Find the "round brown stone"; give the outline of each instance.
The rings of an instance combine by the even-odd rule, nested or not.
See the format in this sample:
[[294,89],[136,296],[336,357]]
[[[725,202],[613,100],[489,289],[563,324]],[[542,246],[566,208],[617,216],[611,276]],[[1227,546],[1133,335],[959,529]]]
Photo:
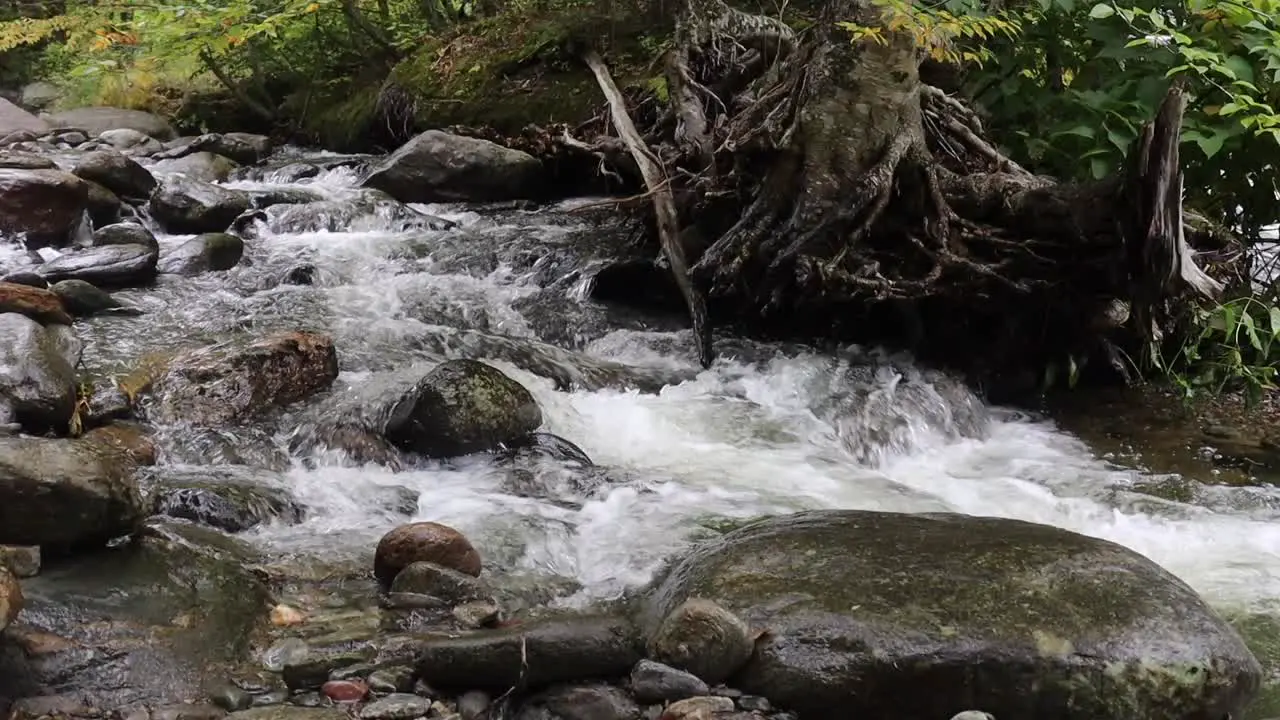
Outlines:
[[380,540],[375,554],[374,575],[384,587],[388,586],[402,569],[415,562],[430,562],[472,576],[479,576],[482,568],[481,557],[466,537],[453,528],[435,522],[419,522],[403,525],[389,532]]

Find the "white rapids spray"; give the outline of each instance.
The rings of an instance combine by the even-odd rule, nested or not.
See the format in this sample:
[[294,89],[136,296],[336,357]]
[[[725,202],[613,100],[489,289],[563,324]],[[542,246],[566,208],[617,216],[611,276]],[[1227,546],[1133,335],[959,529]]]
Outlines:
[[[454,230],[401,229],[377,212],[336,230],[264,230],[250,242],[245,265],[225,275],[162,281],[158,288],[119,294],[146,311],[144,334],[133,319],[99,318],[84,333],[99,372],[119,372],[141,353],[241,332],[288,327],[317,328],[334,335],[344,369],[338,385],[358,383],[374,374],[499,346],[474,339],[500,335],[533,346],[544,365],[568,374],[616,368],[673,380],[657,394],[586,382],[597,389],[557,390],[556,379],[508,356],[478,356],[502,368],[533,391],[544,410],[545,429],[578,444],[615,481],[603,492],[569,504],[508,493],[495,467],[468,462],[396,473],[377,467],[350,467],[318,457],[285,470],[285,480],[310,512],[302,525],[264,527],[247,537],[275,552],[330,558],[366,558],[380,534],[406,519],[370,500],[379,486],[403,486],[421,492],[416,517],[454,525],[474,539],[491,564],[572,577],[584,586],[579,599],[609,598],[648,580],[661,562],[687,545],[707,523],[812,508],[857,508],[906,512],[947,511],[1025,519],[1112,540],[1153,558],[1221,607],[1262,608],[1280,595],[1280,527],[1269,510],[1216,511],[1123,493],[1140,475],[1095,458],[1083,443],[1042,420],[983,407],[951,381],[922,372],[907,362],[850,349],[844,358],[726,339],[711,370],[696,369],[688,333],[609,314],[583,300],[588,259],[575,260],[608,234],[559,209],[493,213],[447,207],[417,208],[460,223]],[[254,190],[304,189],[339,204],[353,197],[359,172],[341,167],[296,184],[242,181],[231,185]],[[272,280],[303,262],[313,269],[312,285],[282,285]],[[569,350],[535,344],[550,331],[574,338]],[[238,430],[227,442],[247,442]],[[185,239],[161,236],[165,246]]]

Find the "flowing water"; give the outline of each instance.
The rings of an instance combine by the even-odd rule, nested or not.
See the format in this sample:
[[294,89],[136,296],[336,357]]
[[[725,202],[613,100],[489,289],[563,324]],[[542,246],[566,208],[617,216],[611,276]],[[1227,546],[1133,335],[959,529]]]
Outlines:
[[[513,493],[503,468],[485,459],[445,463],[396,472],[331,456],[290,456],[291,433],[314,418],[305,408],[276,421],[214,434],[166,427],[160,439],[167,463],[273,466],[309,512],[300,525],[272,524],[243,536],[275,557],[293,561],[366,562],[380,534],[407,519],[388,509],[381,488],[398,485],[420,492],[416,517],[455,525],[477,543],[491,568],[567,577],[579,583],[567,604],[610,598],[645,582],[667,557],[729,520],[810,508],[943,511],[1026,519],[1105,538],[1139,551],[1175,573],[1219,607],[1269,613],[1280,596],[1280,492],[1246,487],[1252,501],[1189,506],[1128,491],[1151,477],[1094,455],[1081,440],[1030,414],[983,406],[952,379],[916,367],[907,359],[854,348],[833,354],[725,337],[717,340],[720,359],[707,371],[696,366],[689,334],[677,318],[653,318],[599,306],[586,299],[592,272],[627,242],[606,211],[573,212],[573,204],[535,209],[414,206],[458,224],[451,230],[429,230],[410,216],[368,202],[353,210],[360,173],[360,166],[331,168],[311,179],[285,184],[268,172],[229,185],[255,191],[305,191],[332,202],[333,215],[276,206],[258,226],[241,268],[195,278],[163,278],[155,288],[117,293],[117,297],[146,311],[142,318],[102,317],[85,323],[86,359],[95,375],[121,374],[146,352],[279,328],[311,328],[333,334],[342,367],[335,394],[419,364],[424,368],[447,357],[476,357],[496,364],[534,392],[544,412],[545,429],[578,444],[607,475],[604,486],[578,487],[557,467],[533,468],[544,493]],[[304,263],[314,269],[311,285],[282,284],[279,279]],[[186,238],[160,236],[166,247]]]

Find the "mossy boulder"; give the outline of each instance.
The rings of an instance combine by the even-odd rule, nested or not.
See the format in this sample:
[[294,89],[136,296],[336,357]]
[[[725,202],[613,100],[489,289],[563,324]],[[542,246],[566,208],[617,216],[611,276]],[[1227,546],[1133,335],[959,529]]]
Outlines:
[[1261,667],[1237,634],[1193,590],[1148,559],[1118,545],[1051,527],[1012,520],[945,514],[911,515],[860,511],[813,511],[759,521],[694,550],[654,587],[643,612],[645,630],[652,634],[667,614],[690,598],[713,599],[763,633],[748,664],[731,680],[734,687],[765,697],[808,718],[885,717],[946,717],[975,706],[1000,718],[1148,720],[1237,717],[1259,690]]

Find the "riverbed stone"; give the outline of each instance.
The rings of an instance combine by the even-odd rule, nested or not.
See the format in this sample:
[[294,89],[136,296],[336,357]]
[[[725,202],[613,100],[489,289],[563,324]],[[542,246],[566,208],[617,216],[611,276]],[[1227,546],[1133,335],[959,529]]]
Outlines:
[[0,424],[16,423],[29,433],[65,432],[74,412],[77,396],[75,364],[79,361],[78,349],[63,342],[53,328],[66,327],[57,325],[45,327],[25,315],[4,312],[0,317]]
[[144,226],[136,222],[125,221],[111,224],[97,228],[92,235],[91,245],[95,247],[118,245],[140,245],[148,247],[158,254],[159,250],[159,244],[152,232]]
[[350,720],[350,716],[342,708],[334,707],[325,707],[311,708],[280,704],[253,708],[228,715],[226,720]]
[[44,134],[50,129],[50,124],[5,99],[0,96],[0,138],[22,132],[30,133],[34,137]]
[[241,532],[271,521],[295,524],[303,519],[304,511],[275,474],[254,468],[233,466],[178,466],[168,465],[149,469],[140,474],[140,483],[150,498],[150,507],[154,514],[187,520],[232,533]]
[[390,585],[399,574],[410,565],[420,562],[432,563],[471,577],[479,577],[482,567],[482,561],[478,552],[466,537],[453,528],[434,522],[417,522],[400,526],[386,533],[381,539],[375,552],[374,575],[384,587]]
[[244,251],[244,242],[240,237],[226,233],[206,233],[190,240],[175,248],[161,253],[158,264],[160,273],[192,276],[212,271],[224,271],[235,267],[240,261]]
[[231,174],[239,165],[234,160],[212,152],[196,152],[180,157],[156,162],[151,168],[158,174],[180,174],[190,179],[208,183],[222,182],[227,180]]
[[106,132],[123,129],[135,131],[160,141],[171,140],[176,134],[168,122],[154,114],[137,110],[107,107],[85,107],[65,110],[50,115],[45,118],[51,127],[83,130],[91,136],[100,136]]
[[566,686],[547,690],[536,701],[562,720],[639,720],[642,711],[636,703],[623,689],[603,684],[587,684]]
[[165,358],[157,358],[124,381],[131,392],[151,394],[146,410],[148,417],[163,422],[183,422],[203,426],[214,426],[243,420],[282,406],[305,399],[331,385],[338,373],[336,350],[329,336],[303,331],[281,331],[254,338],[230,340]]
[[78,279],[69,279],[55,282],[49,290],[58,298],[67,311],[78,317],[86,317],[112,310],[120,309],[124,306],[107,292],[86,281]]
[[485,140],[460,136],[437,130],[432,130],[420,134],[403,145],[374,168],[364,185],[384,191],[404,203],[452,202],[488,202],[537,197],[543,170],[539,161],[526,153]]
[[396,574],[388,592],[397,593],[411,593],[434,596],[450,604],[457,604],[484,598],[490,593],[483,583],[471,575],[439,565],[433,562],[413,562]]
[[1261,669],[1238,635],[1185,584],[1149,560],[1119,545],[1052,527],[1012,520],[938,513],[914,515],[851,510],[806,512],[752,523],[688,553],[653,590],[641,618],[650,634],[673,610],[694,597],[715,601],[764,631],[748,664],[732,678],[734,686],[812,719],[883,716],[950,717],[958,708],[979,707],[999,718],[1035,717],[1046,720],[1147,718],[1157,720],[1238,716],[1259,689]]
[[39,546],[0,545],[0,566],[7,566],[12,573],[19,579],[34,577],[39,574],[42,556]]
[[0,562],[0,631],[4,630],[17,616],[22,609],[24,598],[16,575],[8,568],[4,562]]
[[226,231],[240,214],[250,209],[251,203],[248,194],[180,175],[164,178],[150,197],[151,216],[167,231],[176,234],[194,234]]
[[227,133],[213,133],[199,136],[193,139],[188,147],[193,151],[206,151],[223,156],[241,164],[254,164],[266,159],[275,147],[272,141],[268,136],[239,132],[229,132]]
[[691,673],[657,662],[647,659],[639,662],[632,670],[630,677],[630,687],[637,700],[646,704],[670,702],[709,694],[708,684]]
[[642,657],[643,642],[628,618],[601,616],[574,616],[542,619],[509,628],[475,631],[458,636],[423,640],[418,647],[416,666],[420,678],[437,687],[505,692],[513,687],[537,689],[558,683],[616,679],[624,676]]
[[419,381],[391,410],[385,428],[385,436],[399,448],[431,457],[450,457],[495,449],[503,443],[515,440],[537,429],[542,423],[541,411],[536,401],[526,388],[493,366],[474,360],[449,360],[436,367]]
[[42,169],[58,169],[57,163],[45,156],[30,152],[19,151],[10,149],[0,150],[0,168],[33,170]]
[[0,314],[15,313],[25,316],[43,325],[54,324],[70,325],[73,321],[60,296],[50,289],[35,288],[23,284],[0,281]]
[[369,659],[367,652],[340,647],[332,648],[309,648],[302,657],[295,658],[283,666],[282,677],[286,685],[292,690],[318,690],[327,682],[336,670],[365,662]]
[[64,254],[35,268],[35,272],[51,283],[70,279],[81,280],[99,286],[120,288],[146,285],[156,277],[158,254],[147,245],[107,245],[85,248]]
[[724,718],[733,713],[736,708],[733,700],[726,697],[712,696],[699,696],[673,702],[665,710],[662,716],[668,720],[708,720]]
[[61,247],[69,243],[80,224],[88,205],[88,187],[81,179],[70,173],[51,169],[28,170],[0,169],[0,233],[24,234],[27,248],[33,249],[50,246]]
[[146,515],[134,473],[141,458],[106,434],[91,434],[75,439],[59,439],[0,436],[0,544],[37,545],[55,548],[99,544],[131,532]]
[[110,190],[119,197],[147,199],[156,186],[156,181],[149,171],[132,159],[115,150],[99,150],[86,153],[80,157],[72,171],[78,177],[95,182]]
[[648,640],[648,649],[651,657],[691,673],[710,684],[722,683],[742,668],[752,656],[755,639],[749,626],[739,617],[715,602],[701,598],[691,598],[668,613]]
[[98,228],[112,224],[120,221],[125,206],[121,199],[107,188],[98,183],[86,180],[84,182],[88,189],[87,206],[86,210],[89,216],[92,227]]
[[429,699],[406,693],[394,693],[364,706],[359,713],[360,720],[414,720],[418,718],[426,717],[431,709],[431,703]]

